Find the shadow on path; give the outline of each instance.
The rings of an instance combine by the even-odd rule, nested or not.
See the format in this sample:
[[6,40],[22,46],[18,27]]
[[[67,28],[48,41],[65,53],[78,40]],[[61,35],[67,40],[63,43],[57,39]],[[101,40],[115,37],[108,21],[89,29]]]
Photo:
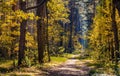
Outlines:
[[63,64],[55,67],[54,67],[50,69],[45,70],[43,70],[47,72],[47,75],[45,76],[89,76],[89,74],[90,68],[86,66],[85,62],[83,62],[79,65],[75,63],[77,62],[81,62],[77,59],[70,59],[68,60]]

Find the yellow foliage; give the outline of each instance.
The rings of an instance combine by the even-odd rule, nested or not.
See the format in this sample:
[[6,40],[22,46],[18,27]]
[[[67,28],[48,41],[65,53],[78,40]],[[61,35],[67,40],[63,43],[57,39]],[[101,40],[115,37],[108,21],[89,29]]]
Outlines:
[[[97,60],[100,56],[101,58],[102,59],[106,54],[104,53],[106,52],[102,53],[104,51],[108,51],[104,48],[107,48],[108,44],[109,44],[108,41],[109,38],[113,38],[112,32],[111,33],[112,28],[111,23],[112,25],[111,20],[111,14],[110,5],[110,1],[109,0],[105,0],[104,2],[103,0],[104,6],[102,6],[102,4],[97,7],[97,12],[95,16],[93,25],[92,26],[92,30],[90,32],[90,36],[89,37],[90,41],[90,45],[94,51]],[[104,57],[104,59],[108,58],[109,57]],[[111,36],[112,36],[112,37],[108,37]]]

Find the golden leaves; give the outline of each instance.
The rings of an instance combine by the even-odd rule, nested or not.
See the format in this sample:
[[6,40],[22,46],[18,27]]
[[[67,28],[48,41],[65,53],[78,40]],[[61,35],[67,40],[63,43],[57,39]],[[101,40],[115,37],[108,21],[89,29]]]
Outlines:
[[14,0],[6,0],[5,3],[5,4],[9,6],[17,4],[16,3],[16,1]]
[[67,21],[65,22],[69,21],[67,20],[68,16],[68,12],[67,14],[68,10],[65,6],[62,0],[50,0],[48,3],[49,15],[50,19],[54,20],[52,19],[57,20]]

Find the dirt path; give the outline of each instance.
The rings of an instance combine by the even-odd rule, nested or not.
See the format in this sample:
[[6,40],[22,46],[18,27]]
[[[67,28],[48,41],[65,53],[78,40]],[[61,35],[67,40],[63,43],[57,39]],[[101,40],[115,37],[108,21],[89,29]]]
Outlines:
[[[86,63],[85,65],[86,62],[80,62],[80,60],[76,59],[72,58],[74,59],[71,59],[67,60],[64,64],[57,66],[48,70],[47,71],[47,75],[45,76],[89,76],[89,74],[90,68],[86,66]],[[80,64],[77,64],[78,63]]]

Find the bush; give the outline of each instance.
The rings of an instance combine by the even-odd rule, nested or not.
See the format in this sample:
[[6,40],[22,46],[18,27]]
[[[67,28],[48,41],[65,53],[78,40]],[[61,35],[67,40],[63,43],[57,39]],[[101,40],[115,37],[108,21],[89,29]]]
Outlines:
[[25,56],[25,60],[24,58],[22,65],[23,63],[23,66],[27,67],[31,67],[31,62],[29,58],[27,57],[29,56]]

